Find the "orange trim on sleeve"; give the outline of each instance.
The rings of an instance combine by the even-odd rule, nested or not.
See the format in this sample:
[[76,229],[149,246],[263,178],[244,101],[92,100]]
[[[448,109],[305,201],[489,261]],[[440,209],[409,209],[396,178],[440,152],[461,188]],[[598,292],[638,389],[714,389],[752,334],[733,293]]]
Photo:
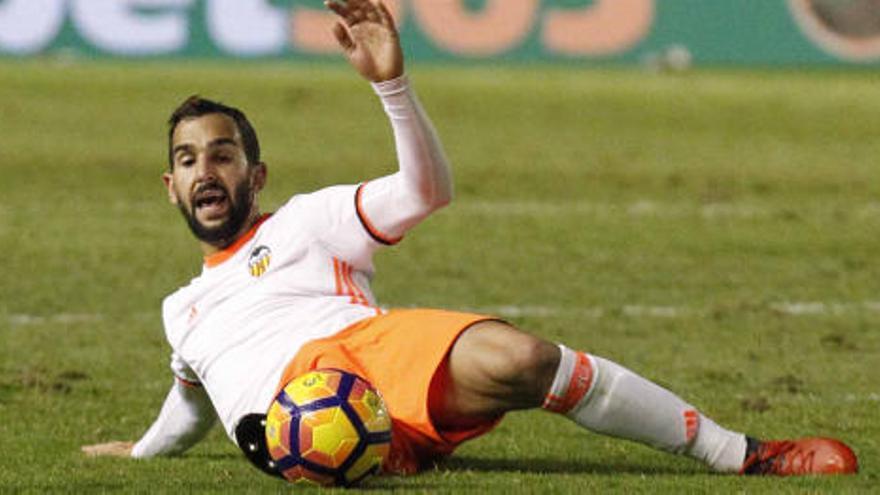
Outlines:
[[218,266],[230,258],[246,243],[253,238],[259,227],[272,215],[268,213],[262,215],[256,222],[253,227],[240,237],[232,244],[225,249],[204,257],[204,263],[206,267],[211,268]]
[[379,243],[387,245],[393,245],[398,243],[404,238],[401,236],[396,238],[385,235],[374,226],[367,217],[363,208],[361,199],[362,195],[362,191],[367,182],[363,182],[357,189],[355,196],[355,206],[357,215],[362,225],[370,236]]
[[175,375],[175,377],[180,384],[185,387],[190,388],[202,388],[202,384],[200,382],[188,380],[181,377]]

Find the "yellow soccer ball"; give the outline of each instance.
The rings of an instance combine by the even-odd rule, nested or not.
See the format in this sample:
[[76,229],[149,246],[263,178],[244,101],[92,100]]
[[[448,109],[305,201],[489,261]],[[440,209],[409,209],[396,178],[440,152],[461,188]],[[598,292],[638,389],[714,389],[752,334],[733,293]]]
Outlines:
[[272,403],[267,414],[265,431],[268,450],[277,470],[290,482],[304,481],[324,486],[351,486],[378,472],[389,454],[391,439],[391,419],[379,394],[367,381],[351,373],[334,369],[317,369],[299,376],[286,385]]

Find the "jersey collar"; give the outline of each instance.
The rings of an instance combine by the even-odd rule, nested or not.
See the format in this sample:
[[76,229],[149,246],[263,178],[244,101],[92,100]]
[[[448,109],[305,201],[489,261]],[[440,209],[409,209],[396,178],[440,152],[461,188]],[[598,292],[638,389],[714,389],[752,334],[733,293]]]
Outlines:
[[230,258],[246,243],[253,238],[259,227],[272,215],[268,213],[260,216],[253,226],[243,235],[237,239],[234,243],[222,250],[212,254],[204,256],[204,265],[208,268],[213,268],[221,264]]

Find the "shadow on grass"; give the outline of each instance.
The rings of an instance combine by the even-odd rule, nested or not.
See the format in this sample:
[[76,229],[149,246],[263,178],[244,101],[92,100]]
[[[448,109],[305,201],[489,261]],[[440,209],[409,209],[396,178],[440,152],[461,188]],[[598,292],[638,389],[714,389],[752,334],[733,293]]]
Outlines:
[[[643,464],[617,459],[599,463],[577,460],[564,460],[557,458],[532,458],[510,459],[454,455],[435,464],[437,470],[453,472],[517,473],[536,474],[587,474],[601,476],[610,476],[626,474],[635,475],[678,476],[703,476],[711,473],[700,466]],[[424,482],[417,476],[380,476],[359,489],[378,490],[400,488],[421,489],[428,490],[442,486],[431,482]],[[240,460],[247,464],[245,457],[233,452],[199,454],[198,457],[211,461],[218,461],[222,462]],[[263,474],[255,470],[255,474]],[[426,473],[432,470],[428,467]],[[405,480],[402,486],[400,480]]]
[[515,472],[541,474],[582,474],[605,475],[636,474],[667,475],[706,475],[707,471],[697,466],[693,468],[673,466],[648,465],[615,461],[604,463],[595,463],[580,461],[568,461],[552,458],[498,459],[462,456],[455,456],[438,464],[438,468],[454,471],[501,472]]
[[239,459],[247,463],[247,459],[239,452],[226,452],[222,453],[206,453],[190,454],[186,457],[198,458],[203,459],[209,461],[226,461]]
[[[225,492],[239,490],[243,493],[250,493],[258,488],[265,493],[289,493],[290,488],[301,492],[310,492],[315,491],[323,493],[337,491],[350,493],[350,489],[340,488],[325,488],[316,486],[299,484],[289,485],[279,478],[275,487],[236,484],[214,481],[173,483],[152,487],[159,492],[166,493],[174,489],[179,489],[183,492],[198,492],[211,493],[219,491]],[[399,490],[400,489],[430,491],[449,488],[448,484],[437,482],[424,482],[417,480],[403,484],[399,482],[394,482],[394,478],[387,478],[379,477],[370,480],[364,484],[356,487],[357,492],[361,492]],[[62,491],[68,493],[140,492],[129,482],[91,482],[68,484]],[[24,491],[34,490],[38,493],[57,493],[61,487],[54,485],[34,485],[20,488]],[[455,488],[464,490],[475,489],[476,485],[456,483]]]
[[[441,477],[433,476],[431,468],[426,469],[425,476],[379,476],[358,487],[358,491],[373,492],[403,490],[429,491],[454,489],[458,491],[482,490],[487,487],[480,476],[468,477],[465,473],[553,475],[583,475],[606,476],[635,475],[672,476],[694,476],[707,475],[706,471],[697,466],[655,465],[630,462],[619,458],[600,463],[552,458],[523,458],[519,459],[489,458],[474,456],[454,456],[437,464],[435,473]],[[235,452],[210,452],[187,456],[211,463],[239,462],[251,468],[240,471],[221,481],[166,478],[160,483],[153,481],[156,491],[167,492],[179,489],[186,492],[240,491],[247,492],[254,490],[270,493],[286,493],[290,487],[281,480],[264,474],[251,466],[243,456]],[[113,480],[81,480],[65,488],[77,493],[130,491],[140,480],[117,481]],[[43,486],[38,485],[26,487],[38,491],[53,492],[60,487],[50,483]],[[185,461],[185,457],[162,460],[168,462]],[[316,487],[296,485],[297,490]],[[453,480],[444,476],[444,472],[453,475]],[[271,479],[276,483],[263,483]],[[457,472],[466,476],[455,476]]]
[[[432,490],[440,489],[448,485],[442,482],[428,480],[417,476],[399,476],[391,475],[372,477],[366,484],[357,486],[358,491],[384,491],[397,489]],[[278,481],[280,486],[285,486],[281,480],[261,472],[250,464],[244,456],[235,452],[215,452],[211,453],[201,453],[189,456],[202,459],[212,462],[240,461],[248,466],[253,475],[261,479],[273,479]],[[466,483],[458,482],[455,487],[463,489],[474,489],[476,485],[471,486]],[[192,488],[209,488],[215,485],[210,484],[203,486],[192,486]],[[316,488],[309,485],[298,485],[299,488]],[[104,486],[97,486],[94,488],[109,488]]]

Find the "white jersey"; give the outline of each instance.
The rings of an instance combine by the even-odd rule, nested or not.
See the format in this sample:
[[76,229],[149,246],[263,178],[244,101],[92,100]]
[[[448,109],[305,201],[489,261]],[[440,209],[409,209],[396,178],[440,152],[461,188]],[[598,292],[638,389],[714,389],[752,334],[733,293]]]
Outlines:
[[172,369],[181,380],[201,383],[205,388],[228,434],[232,436],[236,422],[247,413],[264,413],[268,408],[283,370],[305,342],[335,334],[358,320],[379,314],[369,283],[373,271],[372,254],[379,244],[367,231],[355,207],[356,186],[337,186],[309,194],[296,196],[229,249],[207,259],[202,274],[164,300],[163,317],[168,340],[173,349]]
[[200,383],[205,389],[173,385],[156,420],[133,448],[132,456],[143,457],[182,453],[201,438],[213,422],[215,410],[232,440],[237,422],[244,414],[266,412],[284,369],[305,342],[335,334],[355,322],[380,313],[369,285],[373,272],[372,255],[380,245],[395,243],[413,226],[452,198],[450,170],[436,134],[404,77],[373,85],[391,122],[395,140],[399,169],[394,173],[359,186],[337,186],[295,197],[224,251],[208,258],[200,276],[164,300],[163,317],[167,338],[172,347],[172,370],[182,383]]

